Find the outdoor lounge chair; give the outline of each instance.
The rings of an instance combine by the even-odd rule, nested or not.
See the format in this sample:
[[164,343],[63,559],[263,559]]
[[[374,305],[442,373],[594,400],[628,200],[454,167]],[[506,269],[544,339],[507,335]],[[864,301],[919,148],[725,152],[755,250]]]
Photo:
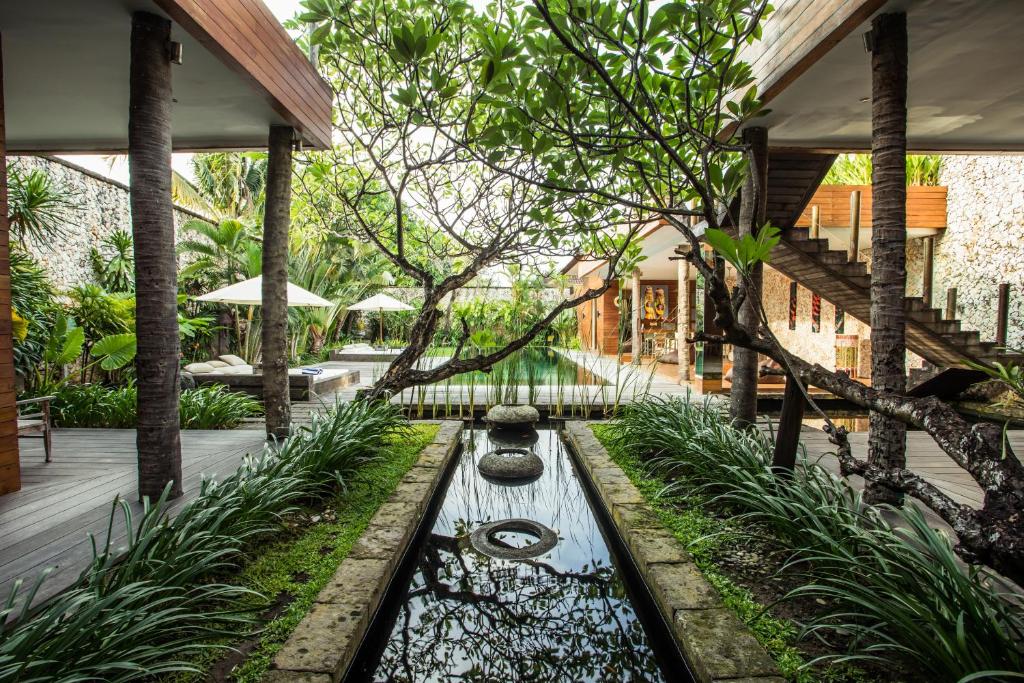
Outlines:
[[44,443],[45,462],[51,462],[51,447],[52,443],[51,434],[52,426],[50,418],[50,402],[56,398],[55,396],[45,396],[17,401],[16,408],[29,405],[39,405],[39,413],[19,414],[17,424],[17,434],[19,438],[42,438]]

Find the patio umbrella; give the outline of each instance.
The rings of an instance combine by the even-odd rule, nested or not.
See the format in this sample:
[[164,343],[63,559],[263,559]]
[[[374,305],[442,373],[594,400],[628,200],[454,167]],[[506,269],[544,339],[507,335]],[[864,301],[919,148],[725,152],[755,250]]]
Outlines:
[[[200,301],[246,305],[262,305],[262,275],[257,277],[222,288],[194,298]],[[287,286],[287,306],[292,307],[331,307],[335,304],[288,281]]]
[[383,311],[399,311],[414,310],[414,308],[398,300],[384,294],[377,294],[348,307],[348,310],[361,311],[378,311],[380,315],[380,339],[382,345],[383,343]]

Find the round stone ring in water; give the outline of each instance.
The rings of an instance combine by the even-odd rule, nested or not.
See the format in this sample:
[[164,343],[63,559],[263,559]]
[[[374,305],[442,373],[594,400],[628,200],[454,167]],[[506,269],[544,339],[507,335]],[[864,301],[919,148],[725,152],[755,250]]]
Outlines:
[[[557,543],[557,535],[552,529],[532,520],[517,518],[483,524],[472,532],[470,539],[472,545],[478,552],[497,559],[514,560],[522,560],[540,556],[552,549]],[[503,542],[497,536],[502,532],[514,532],[534,537],[536,541],[521,547],[517,547]]]
[[544,466],[543,461],[532,450],[521,448],[500,448],[489,452],[482,456],[477,465],[480,473],[486,477],[498,479],[529,479],[538,477],[543,472]]

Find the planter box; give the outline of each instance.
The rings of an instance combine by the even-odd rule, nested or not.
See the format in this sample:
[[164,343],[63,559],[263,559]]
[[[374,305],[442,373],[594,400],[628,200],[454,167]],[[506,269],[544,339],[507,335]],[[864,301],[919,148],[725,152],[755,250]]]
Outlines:
[[[810,228],[812,206],[819,206],[820,224],[822,228],[848,228],[850,224],[850,193],[855,190],[861,190],[861,229],[870,229],[872,225],[872,191],[870,185],[821,185],[810,200],[796,223],[797,228]],[[943,186],[907,186],[907,229],[944,229],[947,225],[947,188]]]

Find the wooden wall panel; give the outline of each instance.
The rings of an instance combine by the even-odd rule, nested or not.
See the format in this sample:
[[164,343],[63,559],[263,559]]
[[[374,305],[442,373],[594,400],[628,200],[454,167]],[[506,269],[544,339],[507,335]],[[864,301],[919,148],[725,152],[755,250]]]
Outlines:
[[775,10],[763,24],[762,39],[743,49],[739,57],[751,65],[759,93],[765,102],[770,101],[818,60],[884,5],[885,0],[778,0],[773,3]]
[[[618,353],[620,310],[615,304],[619,291],[618,283],[613,283],[601,298],[598,307],[599,314],[597,327],[598,333],[598,352],[602,354],[613,355]],[[667,293],[671,307],[669,319],[675,322],[676,318],[675,304],[677,299],[677,282],[673,280],[642,280],[641,284],[663,285],[667,287]],[[627,329],[626,339],[628,342],[629,337]],[[586,336],[589,340],[589,328]]]
[[[849,207],[850,193],[854,190],[861,190],[861,227],[871,227],[871,217],[872,197],[871,186],[824,185],[819,187],[801,214],[795,226],[805,228],[810,227],[811,207],[815,205],[819,206],[821,225],[825,227],[848,227],[850,215]],[[946,215],[947,207],[947,188],[940,186],[908,186],[907,191],[907,228],[933,228],[944,229],[947,225]]]
[[0,36],[0,495],[21,489],[19,456],[17,434],[17,418],[12,346],[12,323],[10,299],[10,278],[7,171],[4,116],[2,38]]
[[331,115],[332,97],[330,89],[309,61],[261,0],[154,0],[158,6],[209,50],[265,94],[269,102],[288,124],[300,131],[311,146],[325,148],[331,145]]

